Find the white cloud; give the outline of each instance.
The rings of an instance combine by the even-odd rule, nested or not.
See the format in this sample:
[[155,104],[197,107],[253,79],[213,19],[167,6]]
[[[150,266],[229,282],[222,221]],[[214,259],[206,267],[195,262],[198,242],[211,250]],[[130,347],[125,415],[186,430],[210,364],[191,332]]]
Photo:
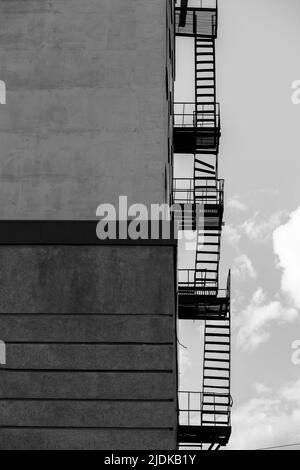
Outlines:
[[238,245],[239,242],[241,238],[241,236],[238,229],[228,224],[229,225],[225,225],[223,232],[223,236],[226,238],[227,242],[231,245]]
[[227,207],[232,210],[241,211],[239,212],[244,212],[248,210],[248,207],[241,201],[239,196],[237,195],[236,195],[229,199],[227,203]]
[[274,229],[278,227],[282,222],[283,218],[286,216],[286,212],[279,212],[274,214],[267,220],[262,221],[258,219],[259,213],[255,213],[253,217],[245,221],[240,227],[242,231],[250,240],[260,242],[266,242],[270,240],[272,236]]
[[298,317],[298,311],[292,308],[285,307],[278,301],[266,302],[266,296],[260,287],[254,294],[249,305],[242,313],[239,319],[239,329],[237,335],[237,346],[241,349],[247,351],[253,351],[261,344],[267,342],[270,337],[269,326],[273,323],[291,322]]
[[257,276],[257,274],[249,257],[245,254],[240,254],[234,261],[233,270],[232,268],[233,276],[237,279],[243,280],[249,278],[255,279]]
[[291,214],[288,222],[275,230],[273,234],[273,242],[274,250],[279,260],[279,265],[283,271],[281,282],[281,286],[283,291],[289,294],[294,302],[296,307],[300,309],[300,206],[296,211]]
[[260,383],[261,389],[257,390],[258,395],[263,395],[251,399],[246,403],[233,410],[232,419],[233,434],[228,448],[233,449],[256,449],[300,442],[300,379],[296,382],[288,384],[276,392]]
[[282,401],[262,398],[251,399],[247,404],[240,407],[233,413],[232,422],[233,432],[229,448],[237,450],[258,449],[299,442],[300,434],[300,409],[296,409],[290,412],[284,410],[284,405]]
[[291,383],[283,387],[280,393],[280,396],[288,402],[294,402],[298,404],[300,407],[300,379],[294,383]]
[[259,394],[264,394],[271,393],[272,389],[261,383],[256,383],[253,385],[253,389]]

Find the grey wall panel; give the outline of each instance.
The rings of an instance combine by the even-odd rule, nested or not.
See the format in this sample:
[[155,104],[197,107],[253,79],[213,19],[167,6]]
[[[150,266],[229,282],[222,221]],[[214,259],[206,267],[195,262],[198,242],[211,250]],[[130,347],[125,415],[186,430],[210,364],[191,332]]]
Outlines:
[[82,402],[76,401],[28,401],[0,400],[0,426],[16,426],[61,427],[104,428],[109,427],[124,428],[168,428],[176,426],[176,416],[174,413],[174,402],[128,402],[96,401]]
[[115,313],[164,314],[173,315],[175,306],[174,287],[172,283],[174,276],[174,247],[124,246],[99,246],[95,247],[81,246],[72,247],[54,246],[0,246],[0,313]]
[[7,369],[42,369],[49,370],[53,369],[70,370],[172,370],[173,366],[173,361],[174,347],[165,345],[126,345],[120,344],[98,345],[92,345],[80,344],[76,345],[68,344],[63,345],[59,344],[13,344],[9,343],[7,346]]
[[32,372],[18,371],[5,371],[0,369],[0,399],[7,398],[19,398],[28,399],[33,398],[48,399],[86,399],[153,400],[159,400],[174,399],[174,372],[136,372],[132,373],[126,372],[47,372],[34,371]]
[[172,344],[174,335],[173,326],[173,316],[159,315],[90,315],[86,314],[74,316],[75,315],[25,315],[17,314],[15,315],[0,315],[0,325],[1,339],[6,342],[67,342],[100,343],[113,342],[120,343],[124,342],[141,343],[168,343]]
[[161,430],[157,429],[153,430],[146,429],[140,430],[120,430],[115,429],[107,430],[85,430],[81,429],[64,430],[56,429],[0,429],[0,449],[9,450],[93,450],[97,449],[101,450],[172,450],[176,448],[176,432],[171,430]]

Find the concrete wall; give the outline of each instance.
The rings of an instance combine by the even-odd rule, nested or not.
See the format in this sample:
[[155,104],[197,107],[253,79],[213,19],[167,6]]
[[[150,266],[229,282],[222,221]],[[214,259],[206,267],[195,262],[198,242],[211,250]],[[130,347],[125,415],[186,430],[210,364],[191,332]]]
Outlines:
[[94,217],[97,206],[102,202],[116,203],[120,194],[128,195],[130,203],[161,203],[168,199],[170,152],[168,157],[168,139],[170,128],[168,118],[169,110],[166,82],[166,68],[169,63],[169,50],[166,22],[168,0],[35,0],[0,0],[0,79],[7,83],[7,104],[0,106],[0,211],[1,219],[89,219]]
[[7,348],[7,364],[0,366],[0,449],[176,449],[176,346],[175,323],[175,246],[2,246],[0,250],[0,335]]

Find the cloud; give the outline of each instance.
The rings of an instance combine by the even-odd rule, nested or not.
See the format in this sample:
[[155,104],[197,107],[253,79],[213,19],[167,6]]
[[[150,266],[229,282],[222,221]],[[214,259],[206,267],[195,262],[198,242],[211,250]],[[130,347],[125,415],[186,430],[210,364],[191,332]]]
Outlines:
[[233,275],[235,278],[240,280],[244,280],[248,278],[254,279],[258,276],[249,257],[245,254],[240,254],[234,261],[233,270],[232,268]]
[[232,449],[236,450],[243,449],[252,449],[252,450],[299,442],[300,436],[300,410],[297,406],[290,410],[285,409],[285,400],[278,398],[273,399],[269,398],[253,398],[247,403],[237,408],[232,415],[232,427],[233,431],[230,443],[228,449]]
[[223,236],[226,238],[227,242],[231,245],[238,245],[239,242],[241,238],[241,236],[238,229],[228,224],[229,225],[225,225],[223,232]]
[[273,232],[273,245],[275,254],[278,256],[279,264],[283,271],[281,282],[281,287],[283,291],[289,294],[294,303],[297,308],[300,308],[300,206],[296,211],[290,214],[290,218],[286,224],[279,227]]
[[287,402],[292,403],[297,403],[300,407],[300,378],[299,380],[293,383],[291,383],[283,387],[280,393],[281,398],[285,399]]
[[[228,448],[236,450],[257,449],[295,443],[300,441],[300,407],[299,399],[300,381],[289,384],[275,393],[269,388],[264,385],[261,393],[258,389],[258,395],[262,394],[264,395],[252,398],[246,403],[233,410],[232,417],[232,426],[233,432]],[[298,398],[295,394],[298,393]]]
[[248,210],[248,207],[241,201],[239,196],[236,195],[229,199],[227,203],[227,208],[229,208],[229,209],[241,212],[244,212]]
[[239,323],[239,328],[237,334],[237,346],[244,351],[253,351],[260,345],[268,341],[270,334],[269,328],[272,323],[276,322],[277,324],[281,323],[292,322],[298,317],[298,311],[292,308],[285,307],[278,301],[266,302],[266,295],[260,287],[254,294],[249,305],[242,313],[238,321]]
[[259,383],[255,383],[253,386],[253,389],[259,394],[267,394],[272,392],[272,389],[263,384]]
[[266,242],[270,240],[272,236],[273,232],[282,222],[284,217],[286,217],[286,213],[281,211],[272,215],[268,220],[260,221],[258,218],[259,213],[255,213],[253,217],[245,221],[240,227],[241,230],[250,240],[258,242]]
[[259,220],[259,213],[257,212],[250,218],[249,218],[242,223],[234,227],[230,224],[225,225],[223,233],[227,241],[230,245],[237,246],[241,240],[242,236],[245,236],[252,241],[259,243],[264,243],[269,242],[272,238],[273,231],[277,228],[282,224],[283,220],[287,216],[286,212],[281,211],[274,214],[267,220]]

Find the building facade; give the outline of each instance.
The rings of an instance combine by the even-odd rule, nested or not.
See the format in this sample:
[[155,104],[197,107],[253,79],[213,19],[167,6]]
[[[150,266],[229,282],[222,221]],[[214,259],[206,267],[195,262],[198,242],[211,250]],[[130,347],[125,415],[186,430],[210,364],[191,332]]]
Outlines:
[[6,84],[7,100],[0,110],[0,197],[1,203],[0,268],[0,337],[6,346],[6,364],[0,365],[0,449],[176,449],[177,412],[176,319],[176,244],[174,240],[99,240],[96,235],[96,209],[102,202],[117,205],[120,194],[128,197],[128,204],[141,203],[150,208],[150,204],[169,202],[172,170],[172,99],[174,75],[174,6],[171,1],[153,0],[49,0],[0,2],[0,77]]
[[[216,97],[215,43],[218,23],[217,4],[200,0],[191,6],[187,0],[50,0],[46,2],[14,0],[0,3],[0,78],[7,86],[6,104],[0,106],[0,338],[6,346],[6,360],[0,367],[0,449],[39,449],[172,450],[178,448],[218,448],[227,444],[230,434],[230,281],[224,292],[219,289],[219,263],[224,201],[223,182],[218,175],[220,115]],[[127,205],[142,204],[149,210],[153,204],[177,204],[171,212],[170,237],[152,237],[108,236],[100,240],[97,230],[99,205],[106,204],[116,207],[117,229],[124,220],[118,211],[119,196],[127,196]],[[177,334],[179,321],[205,322],[205,335],[198,348],[204,347],[203,390],[182,391],[178,383]],[[195,99],[193,103],[176,103],[174,95],[176,36],[193,37],[195,52]],[[176,231],[178,220],[180,230],[194,230],[197,235],[194,270],[178,270]],[[172,178],[177,154],[194,155],[194,178],[187,180]],[[132,222],[130,214],[125,221],[126,226]]]

